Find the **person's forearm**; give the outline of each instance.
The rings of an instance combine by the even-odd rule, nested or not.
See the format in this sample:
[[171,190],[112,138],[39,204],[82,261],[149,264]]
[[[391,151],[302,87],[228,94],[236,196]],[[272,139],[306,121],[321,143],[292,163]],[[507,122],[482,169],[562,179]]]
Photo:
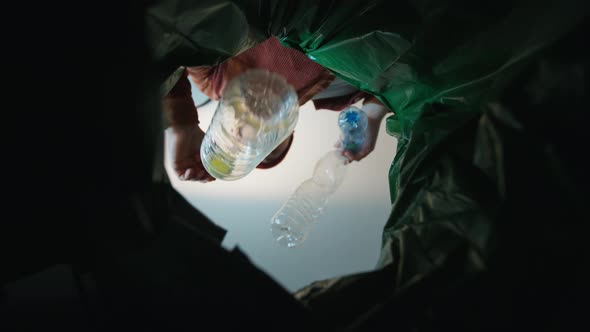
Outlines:
[[377,100],[375,99],[371,99],[371,100],[363,104],[362,109],[368,117],[369,119],[378,120],[382,120],[382,118],[386,115],[388,111],[386,107]]
[[175,85],[165,97],[164,96],[163,107],[168,124],[171,128],[186,126],[193,126],[198,124],[198,114],[191,95],[191,88],[186,71],[185,71]]

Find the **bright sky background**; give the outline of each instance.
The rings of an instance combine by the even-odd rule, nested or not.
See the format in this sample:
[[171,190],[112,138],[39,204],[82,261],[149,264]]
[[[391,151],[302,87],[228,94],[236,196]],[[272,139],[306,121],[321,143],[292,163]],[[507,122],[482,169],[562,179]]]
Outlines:
[[[283,162],[274,168],[266,170],[255,170],[244,178],[236,181],[216,181],[205,184],[197,182],[181,182],[171,173],[167,159],[167,166],[173,186],[193,205],[217,224],[229,231],[222,245],[230,249],[236,245],[250,257],[251,261],[289,290],[294,291],[314,281],[372,269],[375,265],[379,255],[382,229],[388,217],[390,210],[388,183],[388,170],[395,154],[396,140],[385,132],[385,119],[382,124],[377,145],[373,153],[360,162],[349,164],[344,182],[331,197],[326,210],[312,230],[308,238],[300,247],[284,248],[275,244],[270,232],[270,219],[301,183],[312,176],[315,163],[327,152],[331,150],[338,137],[337,112],[322,110],[316,111],[311,101],[301,107],[292,147]],[[199,109],[200,126],[206,131],[218,102],[212,102]],[[193,86],[193,95],[198,97],[199,93]]]

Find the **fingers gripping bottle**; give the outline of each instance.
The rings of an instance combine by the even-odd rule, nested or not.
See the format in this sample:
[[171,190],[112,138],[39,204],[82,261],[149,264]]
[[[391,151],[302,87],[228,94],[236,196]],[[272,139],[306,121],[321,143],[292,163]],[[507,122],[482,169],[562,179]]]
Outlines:
[[219,103],[211,123],[203,140],[200,153],[203,164],[208,173],[218,179],[225,180],[237,180],[247,175],[262,161],[285,139],[291,134],[297,122],[299,106],[296,92],[281,75],[264,70],[254,69],[245,72],[230,81],[224,89]]
[[[329,196],[335,192],[342,182],[346,173],[346,165],[348,161],[339,151],[335,150],[327,153],[316,163],[313,175],[310,179],[304,181],[271,219],[271,230],[274,238],[281,246],[294,247],[300,244],[305,240],[313,225],[325,210]],[[364,142],[367,123],[366,113],[355,107],[350,107],[339,114],[338,123],[340,130],[341,149],[347,149],[353,151],[360,149]]]

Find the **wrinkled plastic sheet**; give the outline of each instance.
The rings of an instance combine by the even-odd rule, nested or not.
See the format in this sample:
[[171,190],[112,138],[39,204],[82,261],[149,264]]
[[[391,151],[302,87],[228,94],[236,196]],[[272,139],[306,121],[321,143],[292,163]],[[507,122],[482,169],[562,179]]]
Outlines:
[[[501,248],[516,248],[520,236],[528,232],[535,234],[540,226],[527,221],[507,228],[500,220],[520,221],[537,217],[541,224],[556,212],[536,213],[529,199],[515,200],[515,194],[534,197],[550,206],[545,197],[530,191],[537,181],[553,182],[547,187],[561,188],[556,178],[572,184],[577,173],[568,173],[571,163],[562,163],[563,154],[543,155],[548,142],[534,139],[532,134],[539,119],[531,115],[539,95],[548,94],[542,75],[559,76],[560,69],[543,72],[542,65],[549,58],[559,67],[564,58],[555,59],[546,55],[582,24],[589,11],[583,1],[492,1],[481,3],[466,1],[258,1],[166,1],[151,10],[149,20],[154,48],[154,59],[165,77],[180,65],[187,66],[217,64],[273,35],[285,45],[299,50],[349,83],[374,95],[393,112],[386,120],[387,132],[399,140],[389,174],[392,211],[384,230],[381,257],[375,271],[315,283],[298,292],[296,296],[317,312],[347,312],[351,315],[334,317],[339,322],[361,318],[421,285],[432,276],[454,284],[488,270],[498,257],[508,258],[507,262],[519,261]],[[554,197],[559,204],[578,204],[574,197],[578,187],[572,185],[565,196]],[[563,104],[576,103],[580,94],[574,89],[563,94]],[[513,90],[519,91],[526,102],[505,101]],[[524,87],[514,83],[524,80],[532,86]],[[355,305],[346,297],[355,293]],[[539,238],[546,239],[548,233],[541,232]],[[568,131],[560,127],[565,138]]]

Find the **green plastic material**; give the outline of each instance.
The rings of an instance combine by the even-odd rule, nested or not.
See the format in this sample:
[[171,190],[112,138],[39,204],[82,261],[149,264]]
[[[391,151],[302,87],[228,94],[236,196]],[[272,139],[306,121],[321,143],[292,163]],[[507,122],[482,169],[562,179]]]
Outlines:
[[[389,172],[392,211],[383,233],[382,253],[376,271],[317,283],[299,292],[298,297],[312,308],[321,309],[321,303],[330,303],[336,307],[350,285],[361,287],[377,279],[383,293],[373,294],[367,289],[367,307],[359,306],[357,314],[366,310],[377,298],[386,301],[400,292],[419,284],[430,275],[453,267],[448,279],[457,281],[487,270],[495,248],[502,243],[498,238],[498,219],[511,196],[510,190],[520,186],[508,183],[509,174],[520,174],[517,159],[506,159],[514,146],[528,151],[524,141],[530,138],[525,126],[530,114],[519,119],[513,112],[513,105],[503,100],[517,78],[542,83],[535,75],[547,52],[578,28],[588,14],[588,5],[583,1],[371,1],[364,0],[331,1],[167,1],[151,10],[149,20],[154,48],[154,58],[165,77],[179,66],[207,65],[216,64],[271,36],[277,37],[282,44],[299,50],[347,82],[375,96],[393,112],[386,121],[387,132],[398,139],[397,150]],[[548,160],[541,158],[539,168],[549,171]],[[523,95],[533,88],[520,87]],[[388,276],[384,282],[378,274]]]

